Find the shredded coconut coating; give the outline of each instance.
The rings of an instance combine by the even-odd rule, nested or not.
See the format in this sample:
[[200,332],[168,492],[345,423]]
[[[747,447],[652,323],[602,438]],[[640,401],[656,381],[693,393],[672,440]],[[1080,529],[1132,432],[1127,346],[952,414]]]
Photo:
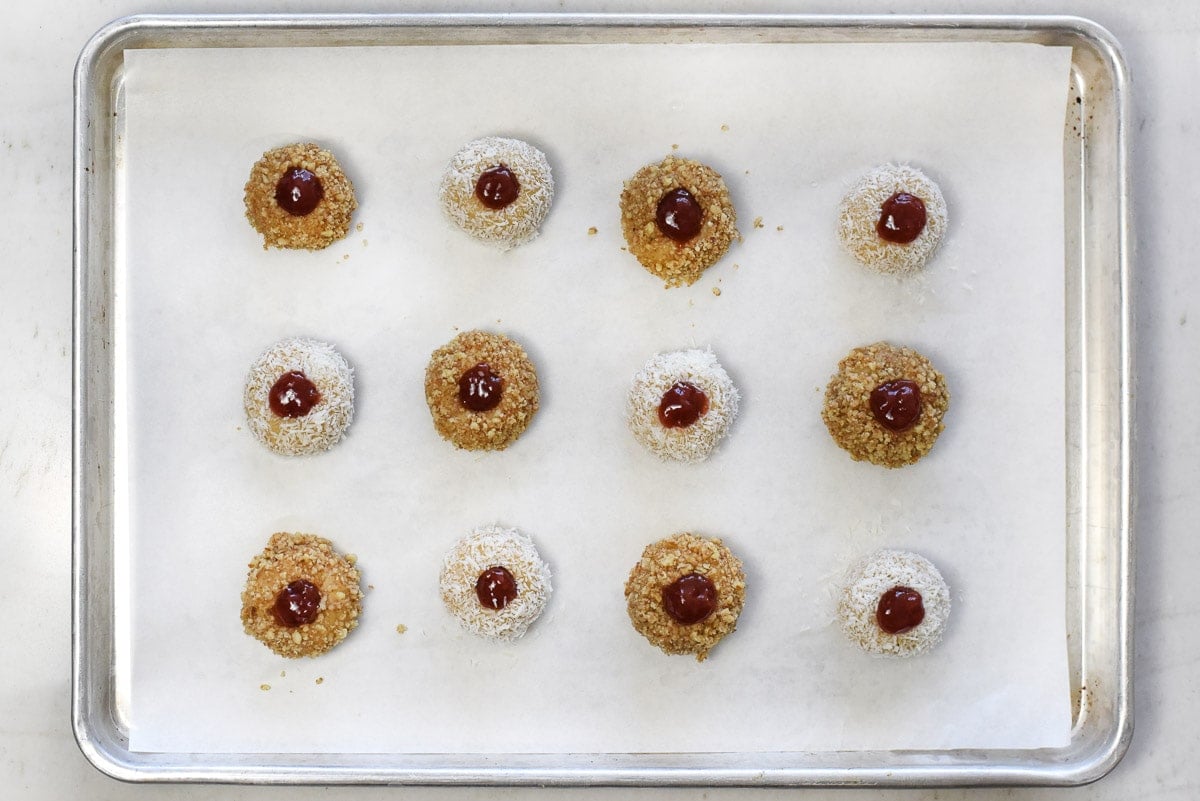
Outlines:
[[[354,412],[354,391],[352,369],[332,345],[312,339],[294,338],[282,340],[269,348],[251,365],[244,392],[244,406],[250,430],[257,439],[274,452],[287,456],[309,455],[327,450],[339,442],[352,421]],[[299,370],[316,386],[321,395],[320,399],[306,415],[294,418],[280,417],[271,410],[269,398],[271,388],[283,374]]]
[[[943,418],[949,406],[950,397],[944,377],[928,359],[913,349],[878,343],[854,349],[839,363],[838,370],[827,386],[822,417],[833,439],[857,461],[867,461],[890,469],[915,463],[930,451],[944,427]],[[870,407],[870,393],[881,384],[902,379],[916,382],[920,393],[920,412],[914,424],[904,431],[892,431],[877,421]]]
[[[711,350],[692,349],[658,354],[649,360],[635,376],[627,398],[626,415],[630,430],[641,444],[661,459],[692,463],[706,460],[726,435],[737,414],[740,394]],[[689,427],[665,428],[659,420],[658,411],[664,394],[677,382],[688,382],[702,390],[708,398],[709,407],[706,413]]]
[[[734,630],[745,600],[745,578],[741,561],[718,539],[704,537],[684,532],[648,545],[630,574],[624,589],[628,614],[635,629],[651,643],[667,654],[694,654],[698,661],[704,661],[713,647]],[[677,622],[664,610],[663,589],[682,577],[694,573],[703,575],[713,582],[717,593],[717,608],[709,617],[695,624],[687,625]]]
[[[454,155],[443,174],[439,190],[441,206],[447,218],[466,233],[483,242],[504,250],[526,243],[536,237],[552,203],[554,192],[554,181],[549,163],[544,153],[523,140],[495,137],[485,137],[468,143]],[[508,167],[516,177],[520,187],[516,200],[501,209],[492,209],[483,204],[475,194],[477,182],[482,172],[501,165]]]
[[[906,275],[920,271],[940,246],[948,221],[946,204],[938,185],[921,171],[911,166],[888,164],[876,168],[861,178],[844,197],[839,208],[839,238],[844,248],[864,266],[885,274]],[[893,243],[880,238],[876,229],[884,202],[897,192],[906,192],[921,199],[926,209],[926,225],[916,239],[908,243]]]
[[[298,143],[267,151],[253,167],[244,189],[244,200],[247,220],[264,238],[264,250],[271,247],[293,249],[320,250],[345,237],[349,231],[352,213],[358,207],[353,187],[332,153],[313,143]],[[317,177],[321,184],[323,196],[313,211],[303,216],[291,215],[279,206],[275,199],[276,184],[287,171],[295,168],[307,169]]]
[[[869,653],[892,657],[908,657],[927,652],[941,641],[950,612],[951,604],[949,589],[937,568],[927,559],[914,553],[897,550],[879,550],[860,560],[848,572],[837,612],[839,626],[851,641]],[[925,612],[922,622],[910,630],[896,634],[887,633],[878,626],[876,616],[880,595],[897,586],[909,587],[920,593]]]
[[[529,627],[542,613],[552,593],[550,569],[542,560],[532,540],[516,529],[493,525],[479,528],[455,544],[444,557],[440,575],[440,592],[443,603],[465,629],[477,635],[498,640],[515,640],[523,636]],[[505,567],[513,576],[517,589],[517,597],[500,610],[482,606],[476,592],[476,582],[485,571],[496,566]]]
[[[503,335],[473,330],[460,334],[432,354],[425,374],[425,395],[436,429],[441,436],[460,448],[470,450],[504,450],[528,428],[539,407],[539,384],[534,366],[521,346]],[[500,403],[493,409],[480,412],[469,410],[459,401],[459,380],[464,373],[483,361],[502,379]]]
[[[250,561],[246,586],[242,594],[241,618],[245,632],[259,640],[278,655],[289,658],[312,657],[325,653],[342,641],[357,626],[362,606],[361,577],[353,556],[342,556],[335,551],[329,540],[309,534],[277,533],[272,535],[265,549]],[[319,614],[313,622],[293,628],[282,626],[275,620],[273,609],[278,595],[289,583],[304,579],[317,587],[321,597]]]
[[[662,162],[641,167],[624,185],[620,200],[622,230],[629,250],[649,272],[665,281],[667,287],[690,285],[700,278],[703,271],[720,259],[737,236],[736,215],[727,187],[719,174],[703,163],[668,155]],[[703,211],[701,231],[689,241],[680,244],[662,234],[656,223],[657,206],[666,193],[679,188],[686,189],[696,200]]]

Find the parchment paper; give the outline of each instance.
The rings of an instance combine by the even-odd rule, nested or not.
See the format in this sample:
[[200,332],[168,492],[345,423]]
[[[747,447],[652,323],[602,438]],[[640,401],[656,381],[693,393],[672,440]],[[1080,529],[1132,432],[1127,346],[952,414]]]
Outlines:
[[[128,409],[132,634],[129,722],[133,750],[199,752],[604,752],[1057,746],[1067,742],[1070,711],[1065,645],[1062,138],[1069,50],[1026,45],[779,45],[775,44],[133,51],[126,54],[126,134],[119,195]],[[830,439],[819,416],[825,384],[846,351],[882,339],[919,348],[946,374],[953,397],[946,430],[928,459],[899,471],[852,462]],[[240,630],[239,609],[247,562],[276,530],[315,532],[358,555],[368,589],[360,629],[319,660],[283,661]],[[703,662],[660,654],[631,629],[623,607],[622,584],[646,543],[684,529],[721,537],[746,562],[749,598],[738,628]],[[744,239],[693,287],[666,291],[622,249],[617,200],[624,179],[675,148],[727,177]],[[435,435],[422,395],[427,356],[461,329],[504,331],[527,346],[542,379],[543,407],[530,429],[508,452],[458,453]],[[357,370],[358,414],[345,442],[319,457],[288,459],[268,453],[245,429],[240,394],[249,363],[273,341],[297,334],[333,341]],[[839,574],[864,552],[888,545],[927,554],[947,576],[956,603],[945,642],[930,655],[906,661],[873,660],[847,643],[832,621]],[[549,154],[559,192],[539,240],[504,255],[476,243],[441,219],[435,193],[442,167],[463,142],[489,133],[527,138]],[[722,450],[703,465],[659,464],[624,429],[623,400],[632,375],[655,351],[711,345],[744,394],[742,413]],[[437,574],[443,551],[477,524],[516,525],[534,538],[554,572],[555,593],[543,618],[516,644],[489,643],[462,632],[437,599]],[[950,231],[941,252],[921,277],[900,282],[862,270],[836,246],[836,204],[865,170],[885,161],[911,161],[938,179],[950,205]],[[242,188],[252,163],[268,148],[311,139],[333,149],[356,186],[360,205],[350,237],[320,253],[267,251],[243,217]]]

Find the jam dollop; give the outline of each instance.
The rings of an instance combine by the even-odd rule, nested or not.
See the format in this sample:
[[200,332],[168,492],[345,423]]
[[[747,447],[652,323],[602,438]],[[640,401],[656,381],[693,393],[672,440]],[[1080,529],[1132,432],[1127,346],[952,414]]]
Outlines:
[[718,604],[716,587],[710,579],[700,574],[692,573],[682,576],[663,588],[662,595],[664,609],[671,618],[684,625],[696,624],[708,618],[716,609]]
[[925,613],[921,594],[917,590],[904,586],[895,586],[884,592],[880,597],[876,612],[876,621],[883,631],[892,634],[899,634],[913,629],[923,621]]
[[695,237],[701,231],[703,211],[699,203],[689,191],[683,188],[676,188],[664,194],[657,205],[656,214],[656,223],[659,230],[666,237],[678,243],[685,243]]
[[496,210],[506,207],[517,199],[520,189],[520,184],[515,174],[504,163],[483,171],[476,183],[475,194],[482,204],[488,208]]
[[709,410],[708,396],[700,388],[689,382],[681,381],[676,383],[664,393],[658,409],[659,422],[666,428],[684,428],[692,425]]
[[273,616],[279,625],[289,628],[294,628],[314,622],[320,611],[321,594],[318,588],[308,580],[300,579],[290,583],[277,594],[273,609]]
[[501,402],[503,391],[503,379],[491,369],[487,362],[480,362],[462,374],[459,380],[459,401],[467,409],[478,412],[483,412],[493,409]]
[[314,210],[323,197],[323,187],[318,177],[310,171],[303,168],[293,167],[286,171],[277,183],[275,191],[275,201],[284,211],[293,216],[306,216]]
[[306,416],[321,399],[321,394],[313,382],[301,371],[291,371],[284,374],[274,383],[269,392],[269,402],[272,412],[280,417],[295,418]]
[[475,586],[476,594],[481,605],[486,608],[500,611],[517,598],[518,592],[515,579],[509,570],[502,566],[494,566],[489,568],[480,575]]
[[899,432],[910,428],[919,417],[921,408],[920,390],[915,382],[904,378],[883,383],[872,390],[870,397],[870,408],[876,420],[885,427],[893,431]]
[[881,212],[876,228],[878,236],[887,241],[899,244],[907,244],[915,240],[925,227],[927,218],[925,205],[919,197],[905,192],[898,192],[889,197],[881,206]]

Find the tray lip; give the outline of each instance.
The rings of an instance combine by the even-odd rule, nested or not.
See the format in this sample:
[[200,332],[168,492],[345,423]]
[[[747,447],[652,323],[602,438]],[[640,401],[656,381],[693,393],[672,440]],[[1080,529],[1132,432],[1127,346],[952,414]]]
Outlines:
[[[399,784],[677,786],[851,786],[1082,785],[1101,779],[1121,761],[1132,738],[1133,493],[1135,478],[1131,459],[1133,351],[1130,294],[1132,239],[1129,209],[1129,77],[1121,46],[1110,32],[1089,18],[1061,15],[812,15],[808,14],[402,13],[394,14],[138,14],[114,20],[95,33],[81,51],[74,73],[72,471],[72,731],[82,753],[97,770],[122,781],[288,784]],[[1113,365],[1119,394],[1117,453],[1118,518],[1112,537],[1121,558],[1114,592],[1116,648],[1112,725],[1074,755],[1070,748],[975,750],[976,760],[960,764],[913,763],[871,767],[838,766],[838,752],[794,752],[823,755],[823,765],[810,767],[732,768],[664,767],[660,765],[589,766],[588,757],[644,759],[655,755],[557,755],[585,759],[578,767],[513,766],[535,755],[480,754],[480,763],[470,768],[403,765],[364,767],[330,758],[305,765],[283,761],[268,765],[268,754],[252,767],[232,764],[231,755],[167,755],[132,752],[121,743],[114,720],[95,721],[94,693],[112,678],[86,657],[93,621],[89,615],[89,504],[85,493],[88,420],[87,392],[89,321],[85,281],[93,239],[89,224],[90,198],[95,176],[89,165],[92,126],[112,124],[94,117],[89,100],[116,75],[104,67],[140,33],[174,34],[190,31],[264,29],[307,32],[423,28],[660,28],[753,27],[875,31],[995,30],[1018,34],[1056,33],[1097,56],[1111,79],[1115,110],[1116,256],[1118,364]],[[170,762],[171,757],[215,756],[212,764]],[[903,752],[913,757],[944,755],[955,751]],[[437,756],[435,755],[368,755],[378,759]]]

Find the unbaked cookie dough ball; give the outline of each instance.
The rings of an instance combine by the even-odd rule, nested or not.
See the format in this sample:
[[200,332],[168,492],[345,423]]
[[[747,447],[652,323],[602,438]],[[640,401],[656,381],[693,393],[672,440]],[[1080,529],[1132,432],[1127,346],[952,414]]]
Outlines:
[[939,187],[920,170],[906,165],[887,164],[876,168],[861,178],[843,199],[839,211],[839,239],[846,250],[864,266],[885,274],[904,275],[919,272],[939,247],[947,227],[947,207]]
[[517,530],[494,525],[480,528],[458,542],[445,555],[440,575],[440,592],[443,603],[465,629],[477,635],[497,640],[515,640],[524,635],[531,624],[541,615],[552,593],[551,574],[530,538]]
[[635,629],[651,643],[667,654],[692,654],[702,662],[714,646],[734,630],[744,604],[745,580],[741,562],[719,539],[703,537],[684,532],[648,545],[630,574],[624,589],[628,614]]
[[527,242],[536,237],[553,201],[554,184],[550,166],[544,153],[522,140],[486,136],[468,143],[454,155],[443,174],[440,186],[440,200],[443,211],[450,221],[476,239],[505,250]]
[[246,585],[242,595],[241,619],[246,633],[256,638],[278,655],[289,658],[310,657],[325,653],[339,643],[357,626],[362,604],[359,570],[355,566],[355,557],[339,555],[327,539],[308,534],[277,533],[272,535],[265,549],[250,561]]
[[669,156],[661,162],[640,168],[625,184],[620,200],[622,230],[629,249],[646,270],[665,281],[667,287],[693,284],[704,271],[724,255],[733,239],[738,236],[735,210],[728,190],[720,175],[708,166],[692,160]]
[[826,390],[822,417],[833,439],[856,460],[893,468],[914,463],[930,451],[944,427],[943,418],[948,408],[950,399],[945,380],[926,357],[912,349],[880,342],[852,350],[840,363]]
[[539,386],[535,368],[522,347],[506,336],[475,330],[460,334],[432,354],[425,374],[425,395],[436,429],[441,436],[460,448],[470,450],[504,450],[525,431],[539,407]]
[[245,216],[264,239],[264,249],[272,247],[294,249],[320,250],[345,237],[349,231],[351,216],[357,205],[353,186],[331,152],[311,143],[289,145],[266,152],[254,165],[244,189]]
[[737,413],[740,396],[732,381],[711,350],[692,349],[658,354],[648,361],[635,376],[627,398],[626,414],[630,430],[641,444],[661,459],[685,462],[698,462],[707,459],[726,435]]
[[274,452],[288,456],[307,455],[327,450],[340,441],[354,416],[354,391],[351,367],[332,345],[312,339],[293,338],[283,340],[268,348],[251,366],[244,392],[244,406],[250,430],[256,438]]
[[862,559],[847,574],[837,612],[840,628],[852,642],[869,653],[894,657],[908,657],[928,651],[940,642],[949,616],[951,605],[949,589],[937,568],[927,559],[914,553],[897,550],[880,550]]

